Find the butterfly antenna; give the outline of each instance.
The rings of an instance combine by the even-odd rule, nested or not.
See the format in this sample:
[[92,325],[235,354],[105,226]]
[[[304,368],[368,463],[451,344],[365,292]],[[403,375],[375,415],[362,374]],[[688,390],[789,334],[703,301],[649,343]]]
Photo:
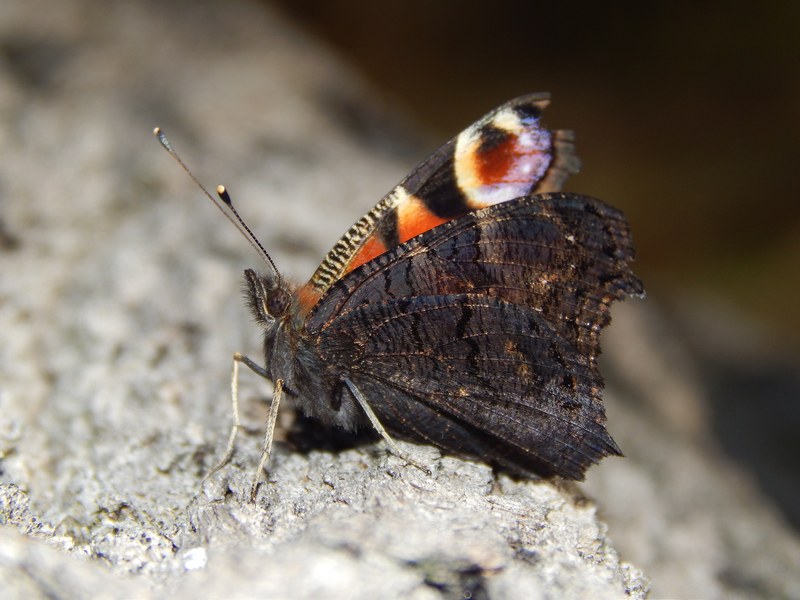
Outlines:
[[199,181],[176,152],[160,128],[156,127],[153,132],[158,139],[162,146],[190,177],[202,191],[247,240],[264,261],[268,263],[280,282],[281,276],[274,262],[261,243],[248,226],[235,208],[226,188],[222,185],[216,186],[217,197],[212,196]]

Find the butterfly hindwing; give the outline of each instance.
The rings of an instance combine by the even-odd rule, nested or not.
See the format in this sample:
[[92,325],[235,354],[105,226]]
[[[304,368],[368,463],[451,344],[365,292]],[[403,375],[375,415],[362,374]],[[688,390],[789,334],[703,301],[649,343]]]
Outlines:
[[601,328],[608,323],[611,301],[642,292],[641,284],[628,268],[633,256],[627,225],[619,212],[594,199],[570,194],[544,194],[521,198],[462,216],[383,254],[336,282],[308,316],[305,330],[316,341],[321,359],[335,371],[347,374],[367,398],[383,425],[395,435],[433,443],[451,452],[486,457],[521,471],[581,478],[584,470],[603,456],[620,452],[605,429],[601,399],[602,382],[596,363]]
[[[380,421],[393,433],[404,438],[430,443],[458,454],[485,458],[519,471],[581,479],[584,470],[605,455],[620,453],[603,426],[603,411],[599,401],[600,377],[591,362],[554,333],[542,317],[530,308],[476,295],[427,296],[364,307],[343,319],[335,336],[350,337],[351,348],[358,348],[349,368],[350,378],[368,398],[380,398],[372,406]],[[336,344],[339,355],[347,356],[340,344]]]
[[568,175],[578,170],[579,162],[575,154],[572,133],[567,131],[549,131],[541,124],[541,114],[550,101],[545,93],[516,98],[492,111],[444,145],[415,169],[371,210],[351,227],[327,255],[307,284],[298,293],[301,312],[308,312],[333,283],[351,271],[399,244],[463,214],[529,194],[559,190]]

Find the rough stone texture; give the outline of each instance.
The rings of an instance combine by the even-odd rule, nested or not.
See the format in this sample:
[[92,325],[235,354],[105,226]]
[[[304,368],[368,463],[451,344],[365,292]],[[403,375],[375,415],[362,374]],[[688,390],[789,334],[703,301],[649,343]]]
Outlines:
[[[0,576],[5,597],[266,597],[581,597],[643,597],[649,584],[640,570],[621,560],[610,539],[618,540],[626,558],[655,575],[654,594],[711,597],[798,596],[798,544],[746,479],[703,443],[699,393],[677,345],[671,355],[660,337],[656,313],[642,306],[617,309],[605,367],[613,377],[608,396],[611,428],[630,458],[608,461],[592,471],[588,488],[613,526],[610,535],[580,486],[515,481],[425,447],[403,446],[434,472],[428,477],[372,444],[337,452],[297,452],[280,443],[255,506],[244,502],[257,456],[268,388],[244,374],[244,418],[252,433],[240,437],[232,464],[201,487],[202,476],[222,451],[231,419],[228,399],[229,358],[237,349],[258,356],[258,335],[239,297],[241,270],[257,260],[238,236],[201,197],[152,139],[150,130],[161,124],[203,182],[228,184],[236,203],[286,274],[306,278],[338,235],[414,164],[400,120],[378,111],[357,78],[309,39],[267,9],[250,3],[56,2],[9,0],[0,4],[0,524]],[[692,415],[695,430],[680,423]]]

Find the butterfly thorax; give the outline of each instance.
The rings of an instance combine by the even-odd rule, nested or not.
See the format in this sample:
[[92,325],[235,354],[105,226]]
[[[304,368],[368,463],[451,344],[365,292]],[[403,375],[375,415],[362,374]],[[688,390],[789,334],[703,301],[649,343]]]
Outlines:
[[364,419],[357,409],[355,401],[345,390],[340,374],[324,364],[321,360],[313,337],[305,335],[302,329],[302,323],[297,321],[297,299],[294,293],[283,280],[273,276],[259,274],[248,268],[245,272],[247,287],[247,297],[253,317],[263,327],[264,341],[265,369],[272,381],[283,380],[283,389],[289,400],[307,416],[318,420],[327,425],[341,427],[348,430],[354,430]]

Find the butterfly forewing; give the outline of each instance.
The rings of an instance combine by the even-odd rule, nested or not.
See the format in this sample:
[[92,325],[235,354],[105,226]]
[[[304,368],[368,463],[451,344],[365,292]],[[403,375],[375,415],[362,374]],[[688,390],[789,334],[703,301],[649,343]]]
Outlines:
[[519,97],[499,107],[448,142],[416,168],[346,233],[328,254],[310,280],[299,292],[301,312],[308,312],[333,283],[351,271],[401,243],[465,213],[537,192],[558,191],[569,174],[576,172],[579,166],[570,131],[549,131],[541,124],[541,113],[550,101],[546,93]]

